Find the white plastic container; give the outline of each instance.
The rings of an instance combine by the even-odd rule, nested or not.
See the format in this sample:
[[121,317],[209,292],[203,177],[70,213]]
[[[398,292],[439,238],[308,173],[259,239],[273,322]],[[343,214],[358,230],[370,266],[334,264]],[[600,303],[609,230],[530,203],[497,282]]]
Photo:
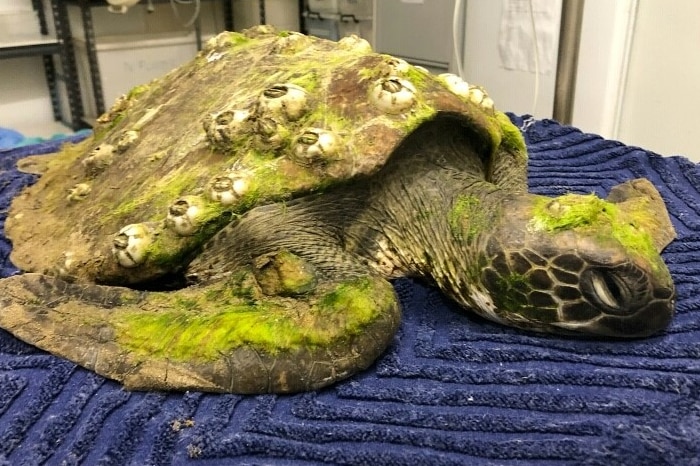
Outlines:
[[307,16],[305,19],[305,25],[309,35],[331,40],[337,40],[341,37],[339,31],[339,21],[336,19],[326,19],[324,18],[320,19]]
[[365,20],[372,19],[373,15],[373,0],[339,0],[339,11],[341,15],[350,15],[359,20]]
[[315,13],[328,14],[332,14],[336,15],[340,13],[340,9],[339,0],[308,0],[308,11]]
[[[186,35],[131,35],[100,37],[96,45],[97,55],[106,110],[108,110],[117,98],[137,85],[148,83],[153,79],[163,75],[193,58],[197,53],[195,36],[191,33]],[[94,96],[90,70],[85,42],[74,38],[81,92],[86,120],[91,123],[98,116]]]
[[239,31],[260,24],[260,1],[264,1],[265,8],[266,24],[272,25],[279,30],[299,31],[299,5],[297,1],[283,0],[233,0],[232,6],[233,8],[234,30]]

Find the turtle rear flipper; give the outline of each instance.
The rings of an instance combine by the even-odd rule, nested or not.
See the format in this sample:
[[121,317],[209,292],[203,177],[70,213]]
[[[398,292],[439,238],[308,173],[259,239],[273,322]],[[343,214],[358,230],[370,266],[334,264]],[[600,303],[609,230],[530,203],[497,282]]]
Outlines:
[[106,377],[122,382],[127,389],[170,390],[200,390],[242,393],[293,392],[319,388],[345,378],[369,366],[391,342],[399,321],[399,306],[391,284],[382,278],[366,277],[319,284],[310,293],[293,296],[268,296],[261,294],[250,272],[243,271],[215,283],[168,292],[135,291],[130,289],[87,284],[71,284],[55,278],[37,274],[19,275],[0,281],[0,325],[24,341],[71,360]]

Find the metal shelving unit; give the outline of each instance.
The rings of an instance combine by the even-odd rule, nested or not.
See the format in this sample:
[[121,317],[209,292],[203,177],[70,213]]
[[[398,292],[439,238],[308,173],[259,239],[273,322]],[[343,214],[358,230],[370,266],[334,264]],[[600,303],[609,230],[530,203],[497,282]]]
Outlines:
[[[92,16],[91,7],[96,6],[104,6],[105,2],[101,0],[52,0],[52,3],[59,3],[63,4],[63,10],[68,5],[77,5],[80,9],[81,19],[85,36],[85,41],[92,85],[96,110],[98,115],[104,113],[105,109],[105,102],[103,89],[97,54],[94,25]],[[224,22],[226,30],[233,30],[233,10],[230,0],[223,1],[224,11]],[[201,32],[201,25],[199,19],[194,24],[197,43],[197,49],[201,49],[202,45]],[[261,17],[264,18],[264,1],[261,1]],[[154,3],[164,3],[169,2],[169,0],[150,0]],[[219,0],[208,0],[211,1],[221,1]]]
[[[55,38],[49,34],[46,14],[42,0],[32,0],[32,7],[37,13],[39,21],[39,29],[36,36],[23,36],[16,41],[0,45],[0,59],[34,56],[42,56],[46,79],[49,90],[54,118],[57,121],[62,121],[74,130],[86,127],[82,121],[83,111],[72,41],[65,3],[55,0],[51,0],[51,10],[56,32]],[[65,80],[70,114],[70,121],[63,121],[57,83],[57,71],[54,57],[60,57],[61,73]]]

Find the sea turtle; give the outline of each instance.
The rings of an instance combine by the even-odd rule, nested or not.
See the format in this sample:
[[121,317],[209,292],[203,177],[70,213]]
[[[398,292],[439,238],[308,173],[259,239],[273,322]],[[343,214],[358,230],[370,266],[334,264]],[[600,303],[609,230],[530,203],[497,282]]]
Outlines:
[[146,85],[135,88],[97,120],[93,137],[52,157],[23,161],[23,168],[46,162],[40,180],[15,199],[6,224],[14,263],[27,273],[0,280],[0,325],[21,339],[123,383],[129,389],[201,390],[246,393],[303,391],[323,387],[368,367],[392,342],[400,320],[399,302],[389,279],[402,276],[419,277],[438,287],[458,304],[498,323],[537,331],[637,338],[664,330],[673,315],[675,286],[659,253],[675,236],[660,195],[647,180],[634,180],[613,188],[607,199],[574,193],[552,198],[526,193],[527,155],[522,135],[480,87],[469,85],[454,75],[433,75],[398,58],[372,52],[366,40],[350,37],[334,42],[260,26],[242,33],[223,33],[210,40],[193,61]]

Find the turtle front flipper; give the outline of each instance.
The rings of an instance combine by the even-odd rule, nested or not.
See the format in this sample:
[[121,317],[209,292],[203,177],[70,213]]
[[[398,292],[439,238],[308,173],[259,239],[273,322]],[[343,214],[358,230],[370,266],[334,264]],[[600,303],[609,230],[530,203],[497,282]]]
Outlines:
[[[320,388],[367,368],[389,345],[398,326],[400,310],[393,288],[385,279],[370,276],[315,284],[301,293],[280,291],[278,295],[265,295],[251,270],[242,270],[216,282],[169,292],[137,291],[126,288],[67,283],[59,279],[37,274],[18,275],[0,281],[0,326],[25,341],[124,384],[127,389],[170,390],[198,390],[241,393],[294,392]],[[269,276],[267,286],[275,286]]]

